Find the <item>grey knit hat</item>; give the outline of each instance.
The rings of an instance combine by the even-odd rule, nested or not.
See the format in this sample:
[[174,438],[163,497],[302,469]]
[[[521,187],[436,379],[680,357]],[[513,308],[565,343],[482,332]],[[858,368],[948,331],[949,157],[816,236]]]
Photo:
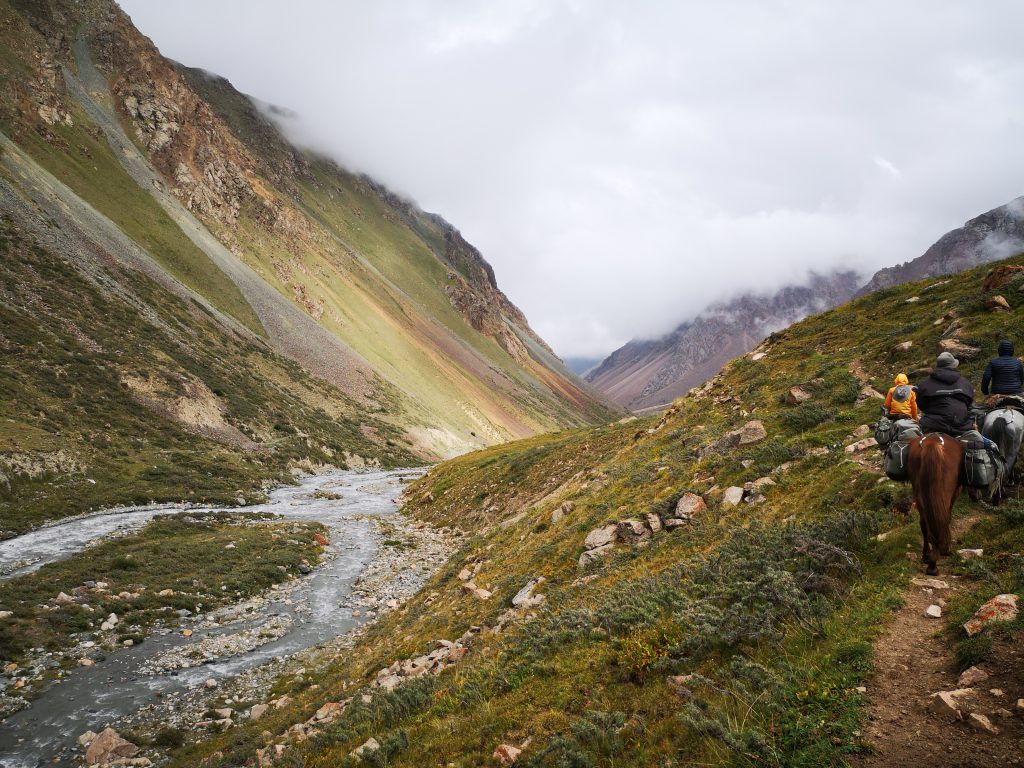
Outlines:
[[938,355],[936,364],[938,368],[945,368],[956,369],[959,365],[959,360],[953,356],[950,352],[945,351]]

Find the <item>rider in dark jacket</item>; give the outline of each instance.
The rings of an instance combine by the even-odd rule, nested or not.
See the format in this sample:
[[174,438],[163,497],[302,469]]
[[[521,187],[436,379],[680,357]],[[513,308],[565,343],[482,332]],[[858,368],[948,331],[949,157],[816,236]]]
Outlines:
[[919,423],[924,432],[943,432],[954,436],[958,436],[975,428],[975,422],[970,410],[974,397],[973,385],[957,371],[959,362],[950,352],[943,352],[937,357],[936,367],[931,374],[917,385],[917,398],[919,407],[924,414]]
[[989,362],[984,372],[981,385],[983,394],[987,395],[991,394],[1011,395],[1020,394],[1024,389],[1024,366],[1019,358],[1014,356],[1014,345],[1008,340],[1003,340],[998,343],[998,357]]

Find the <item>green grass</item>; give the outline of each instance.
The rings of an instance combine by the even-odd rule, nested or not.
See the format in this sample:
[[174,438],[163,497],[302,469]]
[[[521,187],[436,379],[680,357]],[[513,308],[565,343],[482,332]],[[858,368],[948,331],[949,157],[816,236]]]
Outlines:
[[[843,453],[856,428],[877,418],[878,403],[855,404],[861,386],[848,366],[854,359],[882,392],[897,371],[924,368],[933,359],[942,329],[931,322],[955,306],[967,328],[965,336],[988,346],[1017,327],[1016,315],[984,311],[983,267],[929,292],[920,283],[886,291],[800,323],[772,337],[764,361],[734,360],[711,397],[679,399],[667,414],[614,425],[544,436],[471,454],[440,465],[409,489],[411,512],[437,525],[458,525],[472,535],[419,595],[372,625],[358,645],[315,679],[292,689],[297,704],[270,727],[274,735],[323,704],[361,691],[380,667],[424,652],[439,638],[454,639],[472,625],[492,626],[525,581],[543,575],[547,602],[534,621],[498,634],[483,634],[456,670],[418,681],[350,709],[330,728],[291,753],[306,766],[344,765],[348,752],[370,736],[391,743],[386,765],[427,765],[440,753],[460,767],[487,763],[496,744],[531,742],[519,762],[533,766],[761,765],[838,766],[866,747],[857,736],[866,701],[855,690],[871,672],[872,646],[919,565],[905,556],[918,548],[919,530],[896,506],[908,491]],[[993,630],[991,649],[965,643],[960,623],[994,593],[1020,590],[1021,508],[1011,503],[997,513],[986,509],[963,545],[985,547],[985,559],[962,567],[977,586],[949,605],[949,648],[966,664],[1019,645],[1019,621]],[[611,521],[669,511],[686,489],[705,494],[710,507],[686,527],[657,535],[645,548],[625,549],[583,570],[576,565],[587,531]],[[242,762],[264,739],[245,727],[178,754],[179,766],[221,749],[220,766]],[[722,511],[712,490],[770,474],[776,481],[761,504]],[[761,443],[700,459],[700,449],[751,418],[762,419],[770,437]],[[462,595],[458,571],[478,562],[475,583],[495,593],[486,603]],[[779,397],[793,384],[805,385],[814,398],[802,407],[784,406]],[[693,673],[688,699],[673,691],[666,677]],[[978,379],[988,353],[962,363],[966,374]],[[910,337],[913,354],[895,353],[893,345]],[[825,457],[810,454],[820,446],[835,446]],[[963,499],[956,515],[976,511]],[[552,511],[566,509],[556,523]]]

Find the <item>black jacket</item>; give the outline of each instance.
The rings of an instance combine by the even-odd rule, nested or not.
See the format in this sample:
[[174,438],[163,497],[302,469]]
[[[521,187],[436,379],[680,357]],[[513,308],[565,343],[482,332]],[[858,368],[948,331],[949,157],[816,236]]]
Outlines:
[[956,370],[948,368],[937,368],[916,386],[918,404],[924,415],[919,422],[924,432],[945,432],[955,436],[974,428],[974,420],[969,411],[974,399],[974,391],[971,383]]
[[1018,394],[1024,391],[1024,366],[1020,360],[1014,356],[1013,345],[1006,340],[999,344],[999,356],[989,362],[984,372],[982,380],[982,394]]

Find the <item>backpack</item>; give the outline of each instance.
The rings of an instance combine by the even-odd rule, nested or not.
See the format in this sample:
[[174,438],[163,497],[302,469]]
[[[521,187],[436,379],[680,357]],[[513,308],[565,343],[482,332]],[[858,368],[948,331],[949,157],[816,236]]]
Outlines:
[[895,481],[905,482],[908,478],[908,472],[907,459],[908,455],[909,441],[892,440],[885,449],[883,463],[885,472],[888,477]]
[[1005,463],[994,443],[986,439],[982,442],[962,440],[965,450],[961,474],[962,484],[972,488],[988,490],[997,488],[1001,482],[1005,471]]
[[894,422],[888,415],[883,415],[874,425],[874,436],[876,441],[883,451],[887,447],[894,437],[895,433]]
[[882,416],[875,425],[875,439],[883,451],[893,440],[907,442],[915,437],[920,437],[923,433],[917,422],[909,418],[892,419],[888,416]]

